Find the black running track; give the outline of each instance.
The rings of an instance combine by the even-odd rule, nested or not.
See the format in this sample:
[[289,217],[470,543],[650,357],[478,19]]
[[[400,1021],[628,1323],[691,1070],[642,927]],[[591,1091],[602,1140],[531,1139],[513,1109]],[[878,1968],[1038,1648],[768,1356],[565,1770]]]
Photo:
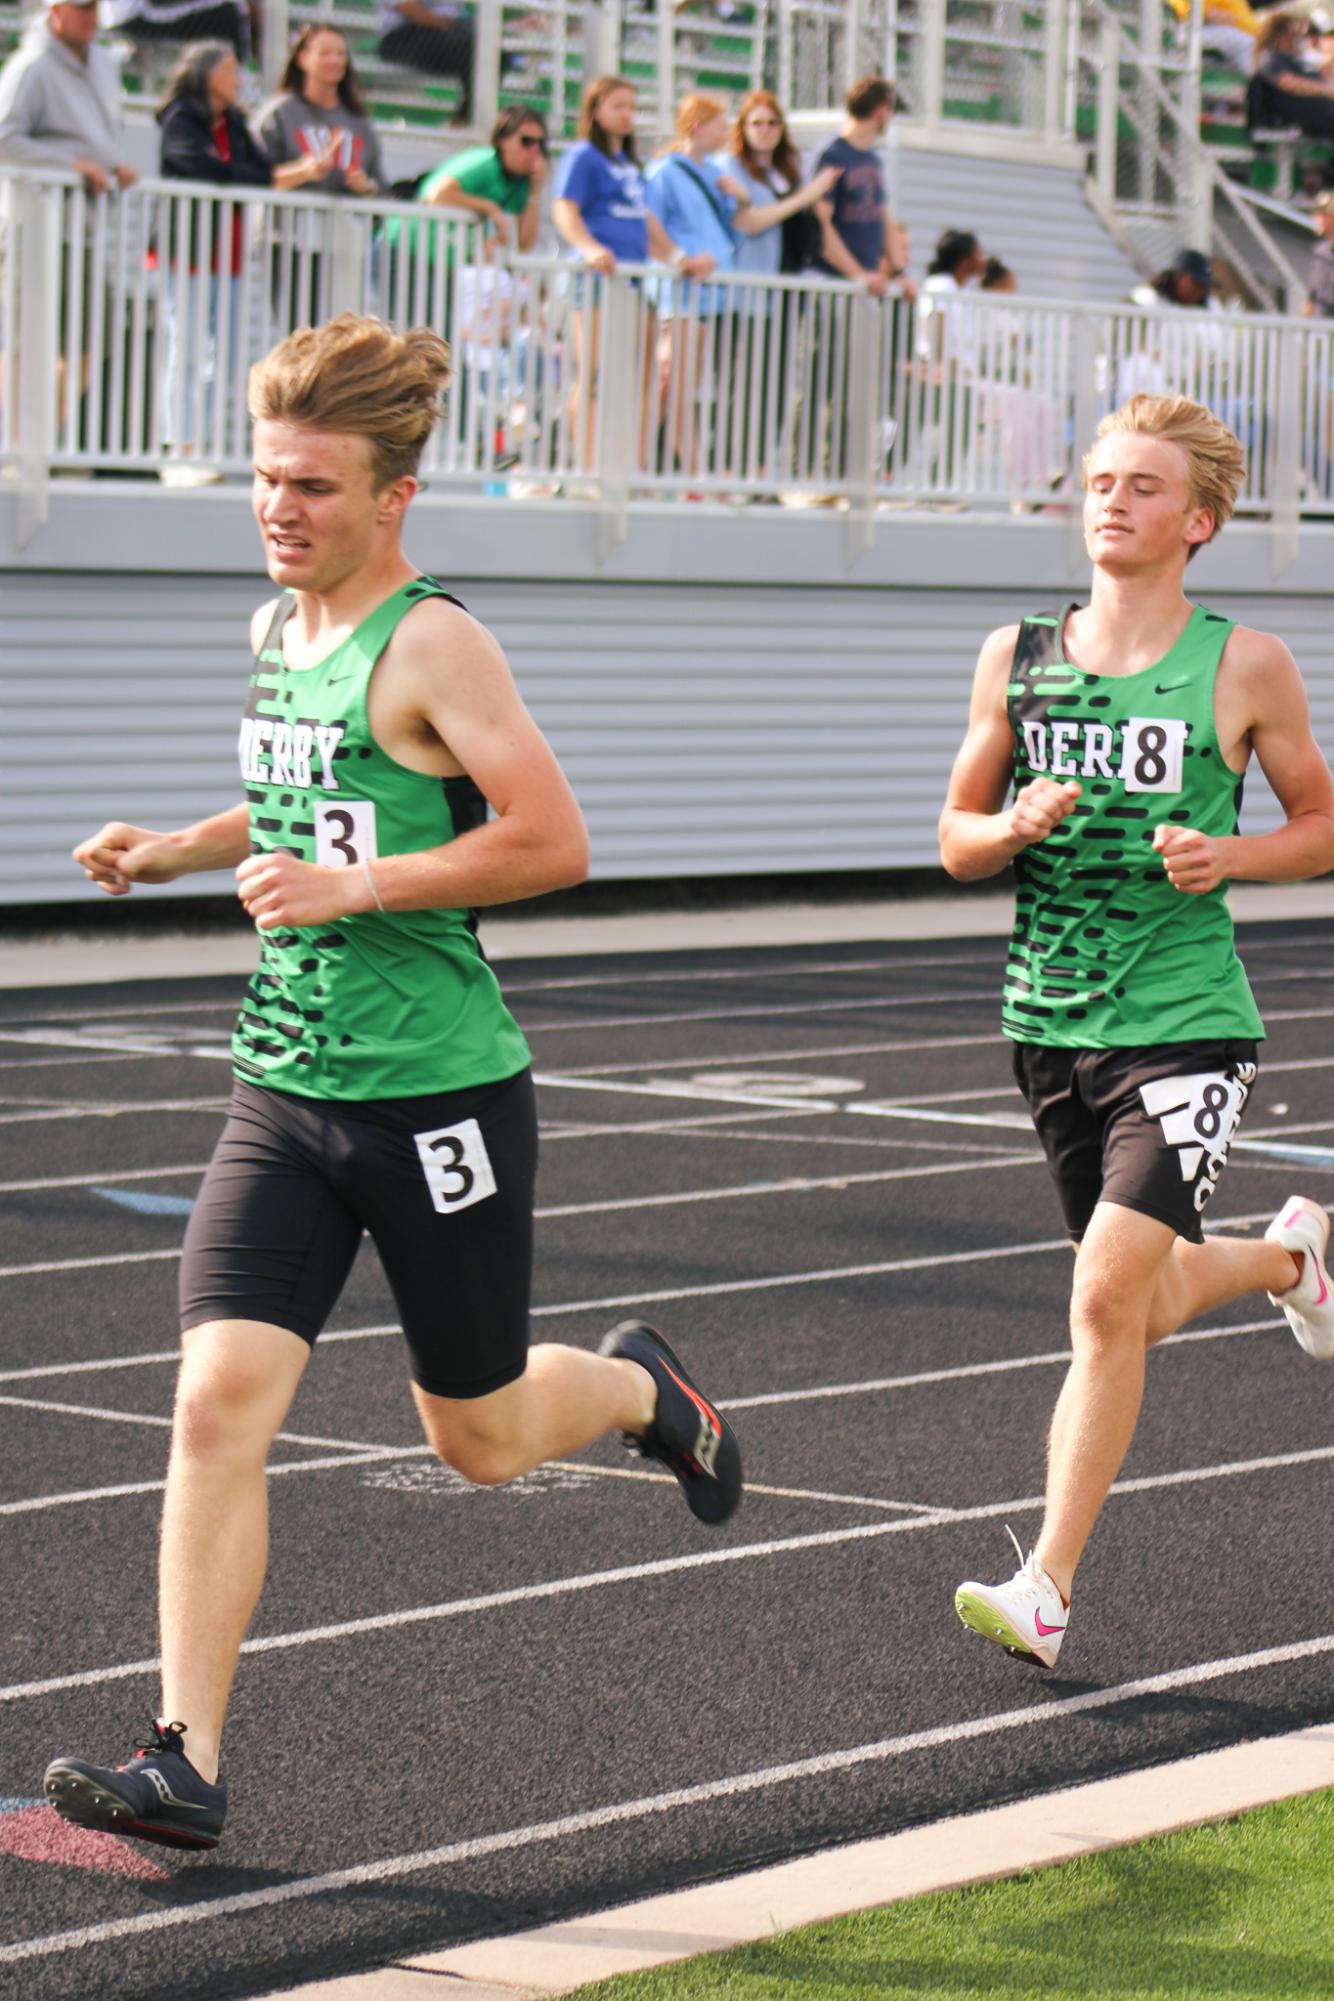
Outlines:
[[[228,1088],[223,1051],[240,980],[204,979],[2,996],[0,1602],[0,1991],[34,2001],[252,1995],[1122,1770],[1334,1717],[1334,1574],[1328,1561],[1334,1372],[1305,1358],[1262,1296],[1157,1349],[1133,1451],[1082,1567],[1071,1635],[1055,1675],[1027,1671],[961,1628],[950,1603],[958,1579],[1012,1570],[1007,1521],[1027,1544],[1038,1523],[1045,1425],[1061,1376],[1070,1256],[996,1028],[999,944],[961,940],[510,963],[504,983],[535,1050],[544,1130],[535,1335],[589,1346],[627,1313],[653,1317],[735,1418],[752,1486],[735,1521],[711,1533],[615,1442],[502,1490],[470,1490],[422,1452],[383,1276],[366,1249],[273,1455],[271,1571],[236,1689],[225,1760],[234,1805],[222,1849],[201,1859],[67,1829],[39,1802],[43,1766],[57,1751],[120,1759],[155,1702],[154,1544],[173,1378],[175,1248]],[[1246,1132],[1213,1206],[1215,1221],[1258,1231],[1292,1189],[1334,1197],[1334,925],[1257,927],[1244,942],[1272,1035]]]

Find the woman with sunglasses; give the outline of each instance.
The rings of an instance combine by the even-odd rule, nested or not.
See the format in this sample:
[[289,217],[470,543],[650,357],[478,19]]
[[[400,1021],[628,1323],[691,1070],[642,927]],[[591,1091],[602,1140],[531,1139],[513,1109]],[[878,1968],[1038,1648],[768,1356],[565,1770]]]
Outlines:
[[516,247],[522,254],[531,250],[537,237],[541,215],[541,195],[547,172],[547,132],[541,112],[519,103],[502,110],[485,145],[473,147],[447,161],[426,177],[416,193],[419,200],[478,217],[500,245]]

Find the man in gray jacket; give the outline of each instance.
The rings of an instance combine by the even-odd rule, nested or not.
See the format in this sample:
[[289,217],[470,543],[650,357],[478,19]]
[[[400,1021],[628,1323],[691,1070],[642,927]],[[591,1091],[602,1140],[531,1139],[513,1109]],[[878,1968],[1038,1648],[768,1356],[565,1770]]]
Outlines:
[[113,182],[125,189],[139,177],[124,159],[118,107],[118,75],[112,56],[96,43],[98,16],[96,0],[47,0],[44,16],[32,22],[19,47],[0,68],[0,163],[17,166],[71,168],[81,174],[91,194],[104,193]]

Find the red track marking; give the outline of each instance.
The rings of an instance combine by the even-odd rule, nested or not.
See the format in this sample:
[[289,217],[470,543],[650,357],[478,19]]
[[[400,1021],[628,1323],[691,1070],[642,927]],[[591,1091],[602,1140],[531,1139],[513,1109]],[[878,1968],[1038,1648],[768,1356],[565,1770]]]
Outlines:
[[115,1835],[66,1823],[45,1803],[0,1814],[0,1852],[26,1861],[50,1863],[138,1879],[164,1882],[172,1880],[171,1872]]

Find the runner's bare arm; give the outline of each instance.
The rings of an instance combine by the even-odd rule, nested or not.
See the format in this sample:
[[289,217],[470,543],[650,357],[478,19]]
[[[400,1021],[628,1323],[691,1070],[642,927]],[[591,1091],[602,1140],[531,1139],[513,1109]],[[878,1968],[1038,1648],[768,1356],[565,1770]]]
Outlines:
[[1041,778],[1022,788],[1008,810],[1005,801],[1011,780],[1013,754],[1005,694],[1019,628],[1010,625],[993,632],[983,644],[975,674],[967,733],[954,765],[939,825],[941,857],[947,872],[960,881],[981,880],[1001,872],[1021,850],[1047,837],[1070,813],[1081,793],[1078,784]]
[[1230,635],[1216,694],[1219,736],[1225,753],[1248,744],[1277,798],[1285,816],[1283,824],[1264,835],[1208,836],[1195,829],[1161,825],[1155,830],[1154,845],[1174,886],[1184,893],[1205,894],[1227,879],[1281,882],[1304,880],[1334,868],[1334,788],[1327,763],[1312,735],[1306,694],[1297,665],[1286,645],[1274,635],[1239,627]]
[[[388,911],[483,907],[538,895],[582,881],[587,871],[588,845],[581,811],[554,755],[521,701],[504,655],[491,633],[458,608],[436,599],[422,604],[397,630],[382,666],[392,666],[396,708],[411,710],[423,736],[472,777],[497,817],[439,847],[376,859],[372,872],[381,907]],[[310,925],[375,907],[365,870],[324,867],[274,853],[247,859],[237,871],[240,896],[261,928]]]
[[98,832],[75,848],[73,857],[90,880],[112,895],[127,895],[135,884],[161,884],[190,873],[234,867],[249,851],[248,810],[243,803],[184,829],[164,833],[117,822],[106,823]]

